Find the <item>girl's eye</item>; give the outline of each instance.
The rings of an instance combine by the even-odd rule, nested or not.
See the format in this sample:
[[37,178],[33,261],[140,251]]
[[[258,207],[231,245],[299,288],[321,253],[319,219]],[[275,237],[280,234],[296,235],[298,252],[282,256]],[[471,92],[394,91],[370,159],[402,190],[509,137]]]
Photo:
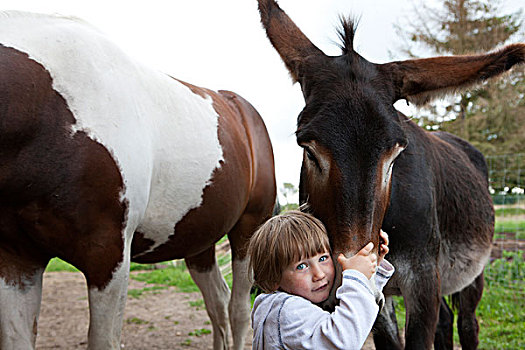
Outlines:
[[328,255],[324,255],[320,257],[319,260],[321,262],[327,261],[329,258],[329,256]]
[[299,264],[296,268],[298,270],[302,270],[306,268],[308,266],[304,263]]

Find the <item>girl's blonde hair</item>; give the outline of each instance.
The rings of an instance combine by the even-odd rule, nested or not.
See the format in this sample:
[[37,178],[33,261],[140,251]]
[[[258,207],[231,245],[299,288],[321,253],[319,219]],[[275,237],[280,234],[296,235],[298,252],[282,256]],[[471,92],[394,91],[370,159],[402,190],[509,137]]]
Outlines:
[[297,210],[293,210],[271,218],[259,227],[250,240],[248,248],[248,255],[250,259],[250,267],[253,272],[254,281],[264,292],[269,293],[276,291],[281,280],[283,270],[290,264],[326,251],[330,252],[330,247],[325,227],[320,221],[311,215]]

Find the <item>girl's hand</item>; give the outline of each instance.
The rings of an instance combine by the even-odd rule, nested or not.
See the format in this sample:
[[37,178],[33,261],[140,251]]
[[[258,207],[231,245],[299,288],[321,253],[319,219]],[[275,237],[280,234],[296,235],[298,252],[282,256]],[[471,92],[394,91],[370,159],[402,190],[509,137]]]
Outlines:
[[380,231],[380,244],[378,260],[377,264],[380,265],[383,260],[385,255],[389,252],[389,246],[388,248],[389,240],[388,234],[381,230]]
[[337,261],[342,265],[343,270],[352,269],[356,270],[363,273],[369,280],[376,271],[378,257],[377,259],[377,255],[371,252],[374,246],[372,242],[370,242],[355,255],[347,259],[343,254],[339,254]]

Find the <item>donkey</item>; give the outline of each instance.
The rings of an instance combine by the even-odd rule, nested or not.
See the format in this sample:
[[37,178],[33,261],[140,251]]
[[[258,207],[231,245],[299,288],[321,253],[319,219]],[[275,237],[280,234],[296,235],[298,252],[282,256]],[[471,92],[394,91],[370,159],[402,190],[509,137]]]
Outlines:
[[[175,79],[135,62],[94,28],[78,19],[14,12],[0,13],[0,349],[33,349],[35,344],[44,270],[51,257],[58,257],[74,265],[85,275],[89,292],[90,320],[88,338],[88,349],[119,349],[130,261],[149,263],[184,258],[194,280],[202,292],[213,327],[214,349],[228,349],[228,314],[235,350],[243,348],[249,325],[249,299],[250,283],[245,246],[255,228],[271,215],[276,195],[273,153],[267,130],[259,114],[246,100],[232,92],[207,90]],[[214,245],[227,232],[232,250],[233,285],[231,294],[217,266]]]
[[[463,350],[476,348],[478,343],[478,326],[474,312],[482,295],[484,266],[489,258],[494,228],[494,211],[488,189],[487,168],[483,155],[464,140],[444,132],[426,132],[392,106],[400,98],[420,106],[443,94],[459,90],[501,74],[525,60],[525,44],[513,44],[494,52],[480,55],[441,57],[374,64],[361,57],[353,48],[355,29],[353,21],[344,19],[339,33],[343,42],[341,56],[327,56],[309,40],[273,0],[258,0],[262,24],[270,41],[281,57],[295,82],[300,82],[306,105],[297,118],[296,142],[304,150],[299,186],[301,202],[307,202],[313,213],[326,225],[334,254],[353,254],[371,240],[378,248],[380,228],[390,234],[391,250],[389,258],[398,270],[384,290],[385,295],[403,295],[407,311],[405,349],[431,349],[434,341],[435,349],[452,348],[452,313],[442,296],[455,293],[459,301],[458,329]],[[402,348],[391,297],[387,299],[386,305],[380,314],[374,328],[374,340],[377,348]]]

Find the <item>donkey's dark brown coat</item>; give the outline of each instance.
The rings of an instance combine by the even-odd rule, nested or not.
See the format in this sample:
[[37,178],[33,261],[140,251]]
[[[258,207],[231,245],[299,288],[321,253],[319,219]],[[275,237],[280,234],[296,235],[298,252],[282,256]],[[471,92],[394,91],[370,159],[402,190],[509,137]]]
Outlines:
[[[385,295],[402,294],[408,311],[405,335],[407,349],[431,349],[435,337],[435,348],[448,348],[452,345],[450,311],[441,296],[459,292],[459,335],[464,349],[477,347],[478,326],[475,317],[475,309],[481,297],[483,268],[489,257],[494,228],[494,211],[488,190],[487,169],[483,155],[467,142],[447,133],[428,133],[393,108],[393,103],[402,98],[420,105],[438,96],[494,77],[523,62],[525,57],[525,44],[513,44],[491,53],[481,55],[441,57],[376,64],[369,62],[353,50],[354,24],[344,19],[341,37],[344,42],[342,56],[330,57],[314,46],[273,0],[258,0],[261,19],[269,39],[280,55],[295,81],[300,82],[306,104],[298,118],[297,141],[304,151],[300,185],[300,201],[309,203],[311,209],[326,225],[334,253],[354,253],[371,240],[378,246],[380,227],[390,235],[391,249],[389,256],[397,271],[385,290]],[[374,338],[377,348],[402,348],[390,297],[387,302],[375,325]],[[439,315],[442,321],[437,329]]]

